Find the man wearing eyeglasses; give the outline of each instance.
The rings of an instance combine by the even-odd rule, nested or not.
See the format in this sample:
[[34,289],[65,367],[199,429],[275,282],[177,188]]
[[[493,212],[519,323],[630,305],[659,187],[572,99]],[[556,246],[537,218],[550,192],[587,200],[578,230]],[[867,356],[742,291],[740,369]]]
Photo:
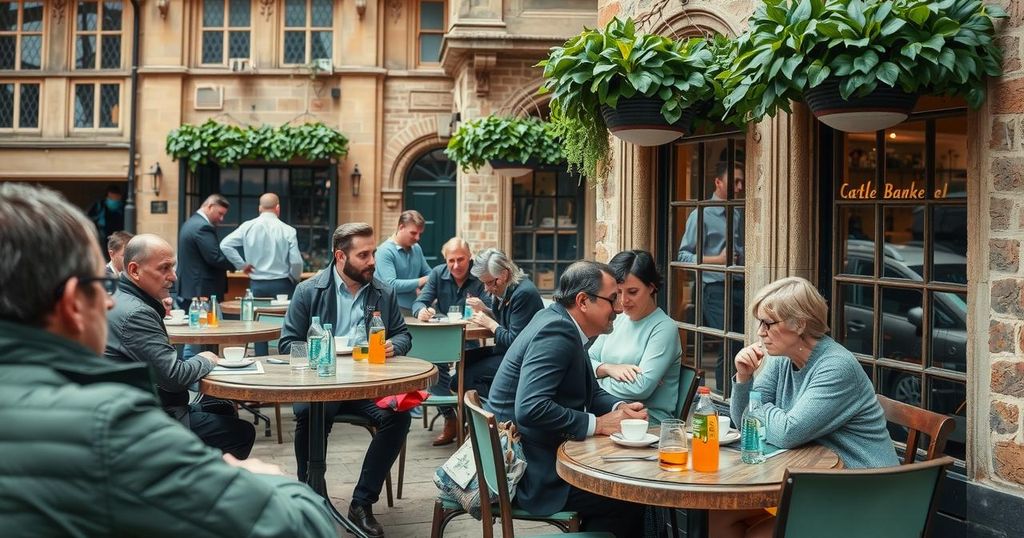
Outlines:
[[0,429],[0,528],[6,538],[37,536],[337,536],[324,500],[305,485],[285,477],[279,467],[252,459],[241,461],[208,448],[161,410],[153,395],[146,366],[140,363],[114,363],[101,357],[107,338],[107,313],[119,281],[104,275],[103,261],[91,222],[56,192],[20,184],[0,183],[0,295],[0,405],[4,427]]
[[209,373],[217,365],[218,357],[209,351],[179,361],[175,348],[171,345],[163,322],[164,310],[163,300],[167,298],[176,281],[174,251],[167,242],[155,235],[143,234],[131,239],[124,250],[124,270],[120,278],[116,304],[109,314],[109,334],[104,356],[117,361],[147,363],[154,375],[158,395],[168,413],[190,429],[209,446],[220,449],[239,459],[247,458],[254,442],[255,432],[253,425],[238,418],[233,404],[221,400],[206,398],[195,404],[189,404],[188,387]]
[[568,267],[560,277],[553,304],[536,314],[508,349],[491,384],[485,409],[494,413],[499,421],[512,421],[518,427],[527,464],[525,473],[518,485],[516,503],[531,514],[546,515],[561,511],[575,511],[580,514],[584,531],[607,531],[621,538],[635,536],[642,527],[643,508],[638,505],[599,496],[571,486],[555,473],[556,450],[566,439],[581,440],[594,435],[609,435],[619,430],[621,419],[647,418],[647,411],[641,402],[623,402],[603,390],[597,383],[586,348],[592,339],[611,332],[615,318],[622,311],[617,294],[618,284],[609,265],[588,261],[579,261]]

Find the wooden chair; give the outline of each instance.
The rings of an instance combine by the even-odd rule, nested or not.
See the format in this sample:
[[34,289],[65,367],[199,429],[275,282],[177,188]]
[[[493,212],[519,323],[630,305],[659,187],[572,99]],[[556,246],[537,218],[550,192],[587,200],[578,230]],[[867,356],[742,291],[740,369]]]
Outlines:
[[812,470],[790,469],[786,471],[774,534],[775,538],[796,538],[830,536],[838,533],[847,538],[873,538],[881,536],[927,536],[940,482],[954,459],[947,457],[889,468],[846,470]]
[[[508,494],[507,480],[495,416],[483,409],[476,390],[470,390],[465,395],[464,404],[469,413],[471,437],[479,487],[482,513],[483,538],[493,538],[494,517],[501,518],[502,538],[514,538],[513,520],[517,519],[547,522],[558,527],[569,534],[542,535],[541,538],[567,537],[580,538],[615,538],[609,533],[578,532],[580,521],[576,512],[561,512],[547,516],[535,516],[513,507]],[[435,505],[431,536],[435,538],[442,536],[444,527],[452,518],[464,512],[459,505],[452,502],[454,509],[446,510],[443,499],[437,499]]]
[[[464,352],[464,341],[465,325],[440,323],[427,325],[406,325],[412,337],[412,347],[406,355],[436,364],[440,368],[455,362],[458,373],[457,395],[440,395],[432,394],[422,405],[426,407],[455,407],[457,420],[457,442],[460,447],[465,437],[463,426],[464,422],[464,413],[461,399],[464,394],[463,376],[462,371]],[[398,499],[402,496],[401,480],[398,490]],[[424,412],[424,422],[428,413]]]
[[698,389],[703,373],[695,368],[684,364],[680,364],[680,399],[677,405],[677,415],[680,420],[686,420],[688,416],[690,408]]
[[929,440],[928,446],[925,454],[925,460],[932,460],[939,457],[943,454],[948,438],[955,428],[955,423],[953,418],[894,400],[882,395],[877,395],[878,400],[884,411],[886,420],[899,425],[907,429],[906,449],[904,455],[903,464],[913,464],[916,458],[921,434],[927,435]]

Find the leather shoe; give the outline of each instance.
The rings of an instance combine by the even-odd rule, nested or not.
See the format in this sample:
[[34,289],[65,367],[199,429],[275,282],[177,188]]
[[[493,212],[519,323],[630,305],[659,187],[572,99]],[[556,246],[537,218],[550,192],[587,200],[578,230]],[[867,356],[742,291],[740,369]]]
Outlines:
[[348,513],[348,519],[352,521],[362,531],[371,538],[384,538],[384,533],[382,525],[377,521],[372,512],[372,505],[361,505],[351,504]]
[[450,444],[455,440],[457,429],[456,419],[445,418],[443,431],[434,439],[432,445],[435,446],[442,446]]

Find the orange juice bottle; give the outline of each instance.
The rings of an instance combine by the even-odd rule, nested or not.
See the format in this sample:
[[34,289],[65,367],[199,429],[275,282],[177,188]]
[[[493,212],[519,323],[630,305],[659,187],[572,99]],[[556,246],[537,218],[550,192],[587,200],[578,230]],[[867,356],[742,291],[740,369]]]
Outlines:
[[369,327],[369,362],[375,364],[385,364],[385,344],[386,330],[379,311],[375,311]]
[[694,412],[693,423],[693,470],[700,472],[717,472],[719,464],[718,415],[710,397],[710,389],[703,385],[699,390],[699,400]]
[[208,327],[219,327],[219,322],[218,309],[217,296],[212,294],[210,309],[208,313]]

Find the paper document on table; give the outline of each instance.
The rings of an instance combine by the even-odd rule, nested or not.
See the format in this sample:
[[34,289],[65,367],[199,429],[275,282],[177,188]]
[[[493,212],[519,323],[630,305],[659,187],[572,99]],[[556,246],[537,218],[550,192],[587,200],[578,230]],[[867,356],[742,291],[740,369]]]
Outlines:
[[473,478],[476,476],[476,471],[471,441],[467,440],[442,466],[443,469],[447,474],[460,488],[465,489]]
[[766,459],[773,457],[787,451],[789,449],[780,448],[765,442],[764,447],[764,455]]
[[261,361],[255,361],[254,363],[244,367],[238,368],[231,368],[220,366],[216,366],[211,372],[211,374],[218,375],[236,375],[259,374],[265,373]]

